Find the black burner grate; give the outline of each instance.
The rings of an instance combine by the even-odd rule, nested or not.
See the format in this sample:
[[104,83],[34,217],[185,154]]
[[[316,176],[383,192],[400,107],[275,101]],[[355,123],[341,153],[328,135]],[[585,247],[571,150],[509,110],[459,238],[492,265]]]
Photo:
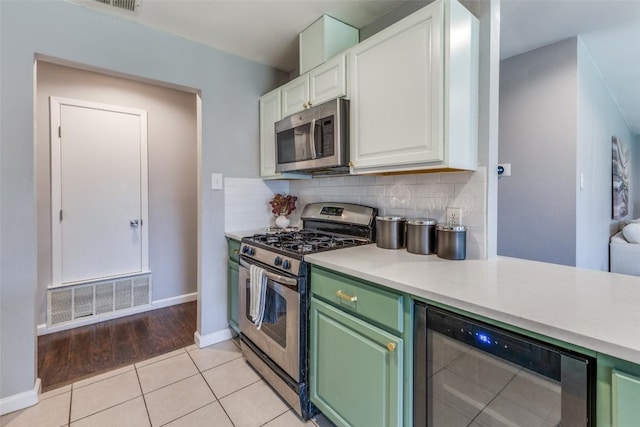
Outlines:
[[298,231],[262,234],[256,234],[250,238],[254,243],[268,247],[277,248],[286,251],[302,254],[306,254],[319,252],[334,249],[350,247],[370,243],[368,240],[326,234],[313,231],[301,230]]

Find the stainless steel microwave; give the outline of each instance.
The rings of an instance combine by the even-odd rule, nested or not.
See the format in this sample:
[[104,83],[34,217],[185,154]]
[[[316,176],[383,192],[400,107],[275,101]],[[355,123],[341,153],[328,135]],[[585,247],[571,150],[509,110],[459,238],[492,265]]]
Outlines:
[[276,142],[276,172],[308,172],[343,173],[347,171],[349,159],[348,148],[349,101],[342,98],[337,98],[284,118],[275,124]]

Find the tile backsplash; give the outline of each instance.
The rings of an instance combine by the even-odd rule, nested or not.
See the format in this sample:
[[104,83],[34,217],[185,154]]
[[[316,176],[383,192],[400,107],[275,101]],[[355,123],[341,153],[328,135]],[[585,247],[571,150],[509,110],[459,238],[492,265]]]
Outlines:
[[268,202],[272,195],[279,192],[292,194],[298,196],[297,209],[291,216],[292,225],[301,225],[299,218],[301,210],[307,203],[327,201],[356,203],[378,208],[379,215],[398,215],[410,218],[434,218],[439,223],[445,223],[446,207],[457,207],[462,209],[462,224],[468,227],[467,252],[467,259],[486,259],[486,167],[480,167],[474,172],[454,172],[377,176],[369,175],[316,178],[308,180],[276,181],[263,181],[259,179],[233,178],[225,178],[225,229],[231,231],[252,229],[273,225],[274,218],[270,213]]
[[224,178],[225,213],[225,231],[234,231],[259,229],[274,225],[274,219],[268,203],[275,193],[289,193],[289,181],[266,181],[256,178]]

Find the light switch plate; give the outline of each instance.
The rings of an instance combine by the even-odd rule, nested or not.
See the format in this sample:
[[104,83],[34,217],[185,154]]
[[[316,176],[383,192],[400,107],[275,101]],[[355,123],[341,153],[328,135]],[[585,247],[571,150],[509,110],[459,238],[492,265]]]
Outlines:
[[211,178],[211,186],[212,190],[222,190],[223,188],[223,175],[218,173],[212,173]]

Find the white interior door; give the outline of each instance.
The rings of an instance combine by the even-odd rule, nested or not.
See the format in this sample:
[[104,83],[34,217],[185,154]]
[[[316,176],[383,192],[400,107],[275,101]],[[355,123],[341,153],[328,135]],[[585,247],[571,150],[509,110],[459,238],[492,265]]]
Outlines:
[[50,101],[51,111],[52,158],[52,268],[53,286],[63,285],[109,277],[139,273],[148,271],[147,238],[147,170],[146,111],[53,97]]

